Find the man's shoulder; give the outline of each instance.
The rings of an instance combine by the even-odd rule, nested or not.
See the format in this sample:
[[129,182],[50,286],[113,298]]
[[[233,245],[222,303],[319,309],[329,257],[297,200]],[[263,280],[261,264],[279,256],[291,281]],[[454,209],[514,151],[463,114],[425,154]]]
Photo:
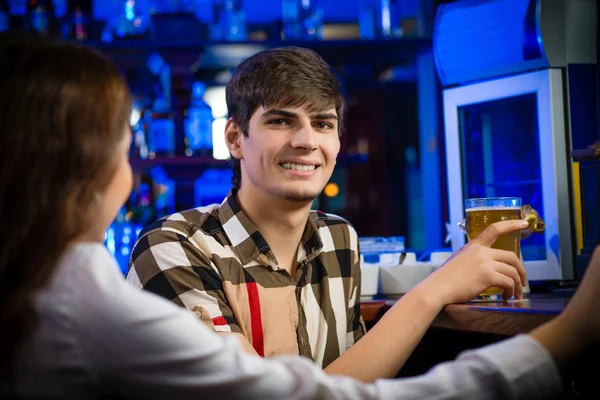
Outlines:
[[318,227],[324,226],[343,225],[348,226],[350,229],[354,229],[349,221],[340,216],[334,214],[328,213],[323,212],[319,210],[311,210],[310,217],[313,221]]
[[344,248],[356,251],[358,250],[358,235],[355,229],[348,220],[342,217],[334,214],[327,213],[317,210],[311,210],[310,217],[321,236],[324,232],[321,230],[326,230],[333,240],[333,243],[337,250]]
[[223,231],[218,212],[219,204],[214,204],[172,214],[162,218],[146,226],[140,233],[131,253],[130,264],[134,264],[138,268],[153,267],[157,262],[157,255],[160,254],[161,262],[172,262],[177,259],[185,263],[194,262],[198,265],[210,263],[210,254],[212,249],[224,241],[218,234]]
[[222,230],[222,225],[219,218],[218,213],[219,204],[213,204],[186,210],[166,216],[146,226],[140,233],[139,238],[150,235],[156,235],[162,232],[171,232],[189,238],[199,231],[205,235],[211,235],[218,231]]

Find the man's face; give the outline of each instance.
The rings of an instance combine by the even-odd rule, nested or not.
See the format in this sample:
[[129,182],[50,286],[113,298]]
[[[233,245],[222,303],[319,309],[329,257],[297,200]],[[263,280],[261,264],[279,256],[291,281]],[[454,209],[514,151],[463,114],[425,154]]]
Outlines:
[[242,136],[241,142],[243,157],[241,162],[242,180],[242,190],[256,190],[278,198],[292,201],[311,202],[318,196],[332,175],[340,145],[338,130],[338,118],[335,108],[309,114],[303,107],[278,109],[260,107],[253,113],[248,126],[248,136]]

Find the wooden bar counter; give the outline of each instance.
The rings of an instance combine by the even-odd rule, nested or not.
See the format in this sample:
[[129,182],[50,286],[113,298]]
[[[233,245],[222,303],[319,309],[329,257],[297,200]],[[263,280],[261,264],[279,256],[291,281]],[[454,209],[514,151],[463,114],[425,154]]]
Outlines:
[[[425,373],[438,363],[453,360],[463,351],[484,346],[515,335],[527,333],[560,314],[568,303],[569,298],[552,296],[548,294],[532,294],[521,300],[503,302],[476,302],[448,305],[437,316],[419,344],[398,375],[398,377],[416,376]],[[600,388],[597,382],[600,367],[596,361],[600,355],[595,353],[586,356],[563,377],[564,394],[558,399],[600,399]],[[397,299],[365,300],[361,303],[361,314],[368,328],[374,325],[389,308],[395,303]]]
[[[506,302],[473,302],[462,304],[455,304],[446,306],[433,322],[431,327],[509,336],[528,332],[562,312],[569,299],[567,298],[553,297],[549,295],[534,294],[528,296],[521,300],[513,300]],[[390,300],[366,300],[361,303],[361,313],[365,322],[369,326],[373,324],[397,301],[391,298]]]

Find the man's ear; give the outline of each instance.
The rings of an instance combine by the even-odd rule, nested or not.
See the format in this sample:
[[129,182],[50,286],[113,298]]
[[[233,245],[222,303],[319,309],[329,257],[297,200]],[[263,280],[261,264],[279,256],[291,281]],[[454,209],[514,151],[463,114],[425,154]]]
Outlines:
[[242,136],[242,133],[237,124],[233,120],[232,118],[229,118],[226,124],[225,129],[225,138],[227,146],[232,157],[239,159],[243,159]]

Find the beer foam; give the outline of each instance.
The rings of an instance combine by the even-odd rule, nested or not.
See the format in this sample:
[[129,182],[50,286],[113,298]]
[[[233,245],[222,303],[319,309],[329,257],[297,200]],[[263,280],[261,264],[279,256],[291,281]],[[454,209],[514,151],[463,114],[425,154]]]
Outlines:
[[512,207],[499,205],[497,206],[488,206],[474,207],[466,209],[465,212],[470,212],[489,211],[504,211],[502,210],[510,211],[521,210],[521,207]]

